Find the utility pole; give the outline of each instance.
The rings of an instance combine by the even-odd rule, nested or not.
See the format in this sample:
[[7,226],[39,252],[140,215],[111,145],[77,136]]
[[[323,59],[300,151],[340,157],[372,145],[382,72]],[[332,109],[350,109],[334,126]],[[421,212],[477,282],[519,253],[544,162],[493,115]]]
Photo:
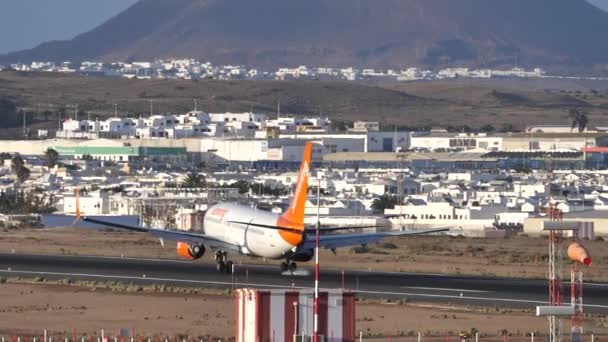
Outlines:
[[27,140],[27,129],[26,118],[27,114],[25,110],[23,110],[23,134],[25,139]]
[[280,99],[277,104],[277,120],[279,119],[280,115]]
[[313,308],[314,312],[313,325],[314,330],[313,335],[313,342],[318,342],[319,340],[318,325],[319,327],[319,278],[320,274],[319,259],[320,231],[320,195],[321,179],[317,176],[318,180],[317,193],[317,222],[315,234],[315,280],[314,299]]
[[118,115],[117,104],[114,104],[114,114],[115,118],[118,118]]

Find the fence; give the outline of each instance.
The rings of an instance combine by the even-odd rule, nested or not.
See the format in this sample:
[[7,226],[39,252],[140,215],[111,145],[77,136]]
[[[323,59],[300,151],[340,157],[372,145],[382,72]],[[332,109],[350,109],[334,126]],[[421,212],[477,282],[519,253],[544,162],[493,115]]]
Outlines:
[[206,337],[186,337],[182,335],[167,337],[163,337],[125,336],[129,334],[107,335],[102,330],[100,335],[91,336],[87,335],[78,335],[74,333],[69,336],[62,334],[50,334],[45,331],[41,334],[32,334],[4,335],[0,334],[0,342],[220,342],[224,341],[227,342],[234,341],[234,338],[227,339],[208,336]]
[[[51,334],[44,331],[39,334],[0,334],[0,342],[223,342],[234,341],[234,338],[220,338],[208,336],[202,337],[189,337],[185,335],[181,335],[162,337],[156,336],[152,337],[140,336],[125,330],[115,335],[106,335],[102,329],[100,336],[79,335],[75,332],[69,335],[63,334]],[[482,333],[466,334],[427,335],[420,333],[408,333],[408,336],[388,336],[366,335],[360,332],[357,341],[376,342],[544,342],[549,340],[549,334],[528,333],[523,336],[501,335],[487,335]],[[572,339],[568,333],[562,336],[561,342],[601,342],[608,341],[608,335],[601,335],[590,333],[584,333],[579,340]],[[312,341],[312,337],[299,337],[297,341]],[[347,342],[340,340],[335,340],[328,337],[323,342]],[[276,339],[276,341],[251,341],[254,342],[293,342]]]
[[[381,337],[367,336],[361,333],[359,335],[359,340],[369,342],[446,342],[545,342],[549,340],[549,334],[527,333],[523,335],[489,335],[481,333],[463,335],[457,334],[433,335],[424,335],[419,332],[405,336],[383,336]],[[578,339],[571,338],[570,334],[566,334],[562,335],[561,342],[599,342],[608,341],[608,335],[600,335],[592,333],[585,333]],[[331,342],[331,340],[326,341]]]

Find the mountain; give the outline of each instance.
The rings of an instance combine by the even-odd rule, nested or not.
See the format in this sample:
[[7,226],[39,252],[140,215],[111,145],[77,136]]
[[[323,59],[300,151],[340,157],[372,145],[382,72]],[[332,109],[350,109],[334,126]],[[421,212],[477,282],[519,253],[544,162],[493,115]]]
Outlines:
[[608,0],[588,0],[589,2],[603,10],[608,11]]
[[223,64],[240,64],[265,67],[304,65],[391,67],[418,66],[442,67],[458,65],[475,66],[540,66],[548,68],[606,66],[608,62],[608,44],[603,44],[608,27],[608,14],[584,0],[310,0],[303,1],[263,0],[141,0],[133,6],[100,26],[69,41],[48,42],[32,49],[1,56],[0,62],[26,62],[34,60],[101,60],[105,61],[144,60],[173,57],[195,58]]

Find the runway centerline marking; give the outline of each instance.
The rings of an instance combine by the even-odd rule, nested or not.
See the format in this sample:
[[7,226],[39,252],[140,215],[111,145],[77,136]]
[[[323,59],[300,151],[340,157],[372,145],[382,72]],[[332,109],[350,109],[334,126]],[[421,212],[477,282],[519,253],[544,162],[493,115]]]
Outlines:
[[[147,278],[132,276],[111,275],[80,273],[71,273],[38,271],[0,270],[0,273],[12,274],[47,275],[62,276],[83,277],[109,279],[139,280],[152,281],[158,281],[184,283],[192,283],[216,285],[227,285],[274,288],[290,288],[289,286],[280,285],[249,283],[237,283],[217,281],[211,281],[180,279],[145,277]],[[356,293],[366,294],[383,295],[408,296],[413,297],[435,298],[452,299],[466,299],[470,300],[494,302],[515,303],[546,304],[549,302],[541,301],[506,298],[495,298],[468,296],[450,295],[417,293],[399,292],[383,291],[359,290],[350,290]],[[608,310],[608,305],[600,305],[584,304],[588,307],[604,308]],[[291,288],[304,289],[312,289],[312,287],[292,286]],[[341,288],[323,288],[320,290],[336,290]]]
[[[169,263],[174,263],[195,265],[214,266],[210,263],[193,263],[192,261],[172,259],[150,258],[113,256],[79,255],[46,254],[16,253],[0,253],[2,255],[39,256],[44,256],[66,258],[73,258],[75,257],[93,259],[123,260],[134,261],[142,261],[160,263],[166,262]],[[346,275],[352,276],[358,273],[365,274],[395,275],[410,276],[432,276],[452,278],[464,276],[460,275],[451,274],[429,273],[402,272],[386,271],[366,271],[344,270]],[[235,264],[235,267],[244,268],[259,268],[270,269],[278,267],[274,265],[254,264]],[[546,279],[530,278],[503,278],[508,281],[547,281]],[[584,286],[608,287],[608,283],[583,282]],[[564,279],[563,283],[569,285],[570,281]],[[338,269],[332,269],[331,272],[339,273]],[[473,293],[473,290],[458,290],[463,292],[468,291]],[[475,277],[475,275],[466,275],[463,277]],[[492,278],[495,279],[504,279],[502,278]],[[489,278],[483,280],[491,280]],[[449,289],[441,289],[447,291]]]
[[412,287],[405,286],[400,288],[407,289],[427,290],[440,291],[459,292],[480,293],[487,293],[492,291],[482,290],[476,290],[460,289],[446,288],[426,287]]

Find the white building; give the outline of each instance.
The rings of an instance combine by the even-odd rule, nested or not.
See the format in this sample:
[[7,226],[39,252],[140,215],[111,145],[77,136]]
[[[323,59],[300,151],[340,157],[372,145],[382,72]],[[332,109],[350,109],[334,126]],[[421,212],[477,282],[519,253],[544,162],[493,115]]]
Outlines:
[[211,122],[218,123],[244,122],[248,122],[255,123],[261,129],[268,118],[267,114],[249,112],[239,113],[235,113],[227,112],[225,113],[210,113],[209,116]]
[[[95,192],[81,193],[78,200],[81,214],[84,215],[106,215],[110,213],[110,200],[108,195],[100,191],[93,191]],[[71,194],[63,197],[63,213],[68,214],[76,214],[77,206],[77,200],[75,195]]]
[[464,150],[481,149],[491,151],[501,151],[503,148],[503,137],[501,136],[489,135],[485,133],[434,133],[430,134],[418,134],[412,135],[410,143],[410,148],[415,150],[418,149],[433,151],[441,151]]

